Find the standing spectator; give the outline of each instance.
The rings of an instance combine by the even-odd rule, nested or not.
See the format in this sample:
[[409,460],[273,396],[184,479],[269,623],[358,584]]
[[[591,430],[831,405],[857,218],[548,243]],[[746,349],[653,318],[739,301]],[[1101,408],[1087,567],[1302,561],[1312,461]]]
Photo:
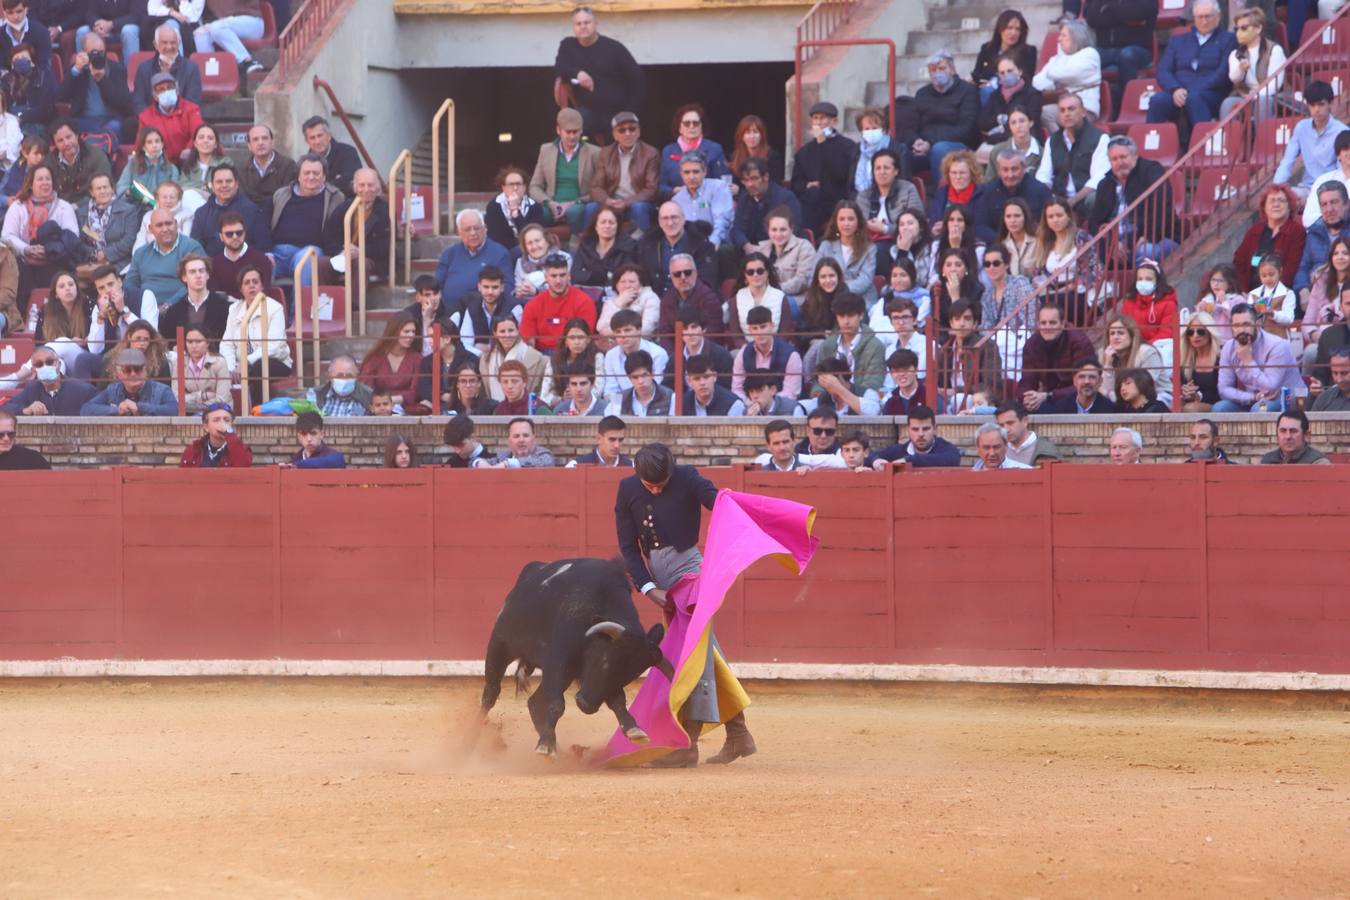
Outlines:
[[1313,412],[1350,412],[1350,345],[1341,345],[1327,353],[1327,369],[1332,386],[1324,387],[1322,381],[1316,379],[1310,389],[1316,387],[1317,395],[1312,407]]
[[193,137],[203,122],[200,106],[195,102],[179,95],[174,75],[159,72],[150,79],[153,103],[139,113],[139,127],[143,129],[149,127],[157,129],[163,135],[166,157],[171,161],[178,160],[191,145]]
[[573,318],[582,318],[593,329],[597,314],[594,300],[570,283],[570,261],[560,253],[549,255],[544,262],[544,271],[547,290],[539,292],[525,305],[520,322],[520,331],[525,340],[531,341],[538,351],[552,351],[563,333],[565,323]]
[[13,414],[7,411],[0,411],[0,470],[47,470],[51,468],[50,463],[38,452],[17,443],[17,420]]
[[527,225],[534,224],[545,227],[550,221],[549,210],[526,193],[526,173],[515,166],[507,166],[498,171],[495,181],[499,188],[499,194],[487,204],[484,216],[489,238],[504,246],[511,246],[520,243],[522,231]]
[[1086,107],[1076,94],[1067,94],[1059,98],[1055,105],[1059,129],[1050,136],[1036,174],[1037,180],[1050,189],[1053,196],[1067,198],[1072,206],[1087,210],[1093,209],[1097,187],[1110,170],[1108,151],[1109,137],[1086,118]]
[[858,145],[837,132],[835,126],[838,116],[837,106],[828,102],[818,102],[810,108],[811,137],[794,155],[791,188],[799,201],[802,213],[801,225],[817,232],[821,230],[831,212],[838,203],[854,193],[853,182],[859,151]]
[[490,345],[480,358],[479,369],[492,400],[499,402],[505,398],[498,380],[498,371],[502,363],[512,360],[521,361],[529,374],[529,391],[543,395],[545,391],[545,385],[552,380],[553,375],[549,358],[520,339],[520,335],[515,318],[508,312],[493,320]]
[[406,435],[395,433],[386,439],[383,457],[384,468],[417,468],[420,464],[415,444]]
[[556,54],[554,66],[556,75],[565,90],[570,89],[575,99],[575,105],[582,115],[586,134],[594,136],[603,132],[604,124],[621,111],[642,109],[645,99],[645,79],[642,70],[626,47],[616,40],[598,33],[595,12],[589,7],[578,7],[572,14],[573,37],[561,40]]
[[375,391],[383,390],[389,392],[394,403],[406,411],[416,404],[416,387],[422,359],[415,319],[401,312],[388,321],[381,337],[363,359],[360,368],[360,381]]
[[1336,168],[1336,153],[1333,145],[1337,137],[1349,127],[1331,114],[1335,97],[1330,84],[1321,80],[1313,80],[1304,86],[1303,98],[1308,107],[1308,117],[1296,123],[1273,179],[1274,185],[1290,185],[1295,163],[1302,158],[1303,166],[1301,180],[1291,188],[1302,199],[1311,199],[1313,182],[1321,175]]
[[746,115],[738,122],[735,131],[729,168],[736,177],[743,178],[742,166],[751,158],[763,160],[767,165],[767,177],[780,185],[785,179],[785,168],[783,155],[768,144],[766,127],[762,119],[756,115]]
[[1219,389],[1219,366],[1221,341],[1216,332],[1214,319],[1207,313],[1197,312],[1192,315],[1186,325],[1180,350],[1180,363],[1182,412],[1208,412],[1220,400]]
[[265,29],[260,0],[206,0],[204,13],[201,17],[201,24],[193,32],[194,42],[198,53],[209,53],[219,47],[232,55],[245,77],[265,68],[253,58],[242,41],[262,39]]
[[3,10],[4,24],[0,29],[0,60],[8,60],[14,48],[22,44],[31,47],[35,55],[35,62],[39,68],[49,69],[52,55],[52,46],[50,34],[46,25],[30,17],[28,0],[5,0],[0,6]]
[[567,464],[567,469],[579,466],[594,466],[616,468],[633,468],[633,461],[622,453],[622,449],[626,425],[620,417],[606,416],[598,421],[595,450],[576,458]]
[[574,234],[580,233],[584,225],[586,203],[600,150],[593,144],[581,141],[584,120],[576,109],[562,108],[556,116],[557,138],[541,145],[534,171],[529,183],[529,196],[549,212],[552,222],[566,223]]
[[1017,10],[1009,9],[1000,12],[995,21],[991,39],[980,46],[970,81],[979,88],[981,104],[998,88],[997,65],[998,59],[1006,53],[1015,55],[1021,71],[1034,71],[1037,58],[1037,49],[1029,44],[1029,26],[1024,16]]
[[687,254],[694,258],[700,275],[711,284],[717,284],[718,270],[718,254],[709,238],[709,226],[702,222],[687,222],[682,208],[674,201],[661,204],[658,213],[658,229],[647,232],[638,243],[638,262],[649,272],[653,272],[653,287],[659,293],[664,293],[671,286],[665,275],[671,268],[671,261],[676,255]]
[[770,168],[765,160],[753,156],[746,159],[737,169],[743,190],[737,196],[730,236],[733,243],[746,253],[754,249],[756,245],[768,239],[768,216],[781,210],[789,218],[790,231],[800,225],[802,219],[801,208],[796,196],[790,190],[771,179]]
[[1134,429],[1126,427],[1119,427],[1114,430],[1108,442],[1109,457],[1111,465],[1131,465],[1140,463],[1140,457],[1143,445],[1142,436]]
[[472,461],[471,466],[475,468],[550,468],[556,465],[555,459],[551,452],[537,444],[533,420],[525,417],[517,417],[508,422],[508,450],[498,451],[495,461],[490,461],[482,456]]
[[1095,235],[1157,183],[1159,188],[1148,200],[1140,204],[1117,225],[1121,253],[1136,266],[1147,258],[1161,261],[1179,246],[1177,239],[1179,232],[1173,209],[1173,198],[1170,184],[1165,180],[1163,167],[1156,161],[1139,158],[1137,145],[1128,137],[1119,136],[1109,139],[1108,156],[1111,172],[1099,184],[1088,221],[1088,230]]
[[1220,356],[1219,393],[1221,400],[1212,407],[1214,412],[1277,411],[1284,409],[1287,404],[1281,393],[1286,390],[1289,399],[1306,396],[1307,390],[1299,373],[1299,366],[1287,341],[1266,334],[1256,322],[1252,308],[1243,302],[1233,307],[1231,319],[1233,337],[1224,344]]
[[1050,190],[1031,176],[1021,155],[1014,149],[1001,150],[995,160],[997,180],[983,185],[977,194],[971,208],[977,237],[988,244],[996,239],[1002,219],[1004,207],[1010,199],[1022,199],[1026,204],[1033,218],[1038,220],[1051,196]]
[[943,161],[947,154],[961,149],[972,149],[978,144],[980,135],[978,123],[981,106],[978,88],[957,76],[951,53],[944,49],[929,56],[927,67],[929,83],[916,92],[915,103],[918,120],[917,137],[910,146],[910,171],[926,169],[933,173],[944,172]]
[[[1311,196],[1317,196],[1322,186],[1329,183],[1338,182],[1350,189],[1350,131],[1343,131],[1334,138],[1335,164],[1315,179],[1311,189]],[[1305,228],[1311,227],[1319,217],[1320,210],[1313,203],[1307,203],[1305,207],[1302,221]]]
[[1159,6],[1155,0],[1084,0],[1083,5],[1083,16],[1094,31],[1103,70],[1115,69],[1119,76],[1112,90],[1114,108],[1119,109],[1125,85],[1138,77],[1139,71],[1152,63]]
[[[227,407],[231,400],[231,379],[227,364],[223,358],[210,351],[211,338],[204,327],[193,325],[186,328],[184,337],[185,349],[183,384],[185,407],[188,412],[197,412],[219,405]],[[171,389],[177,397],[179,376],[176,364],[171,364]],[[212,331],[210,335],[219,333]]]
[[772,325],[772,333],[790,333],[792,324],[783,292],[777,287],[775,270],[770,266],[767,258],[757,252],[745,256],[728,311],[729,329],[732,333],[748,334],[749,315],[755,308],[764,308],[769,312]]
[[90,265],[97,266],[107,264],[119,269],[125,268],[131,260],[132,250],[139,226],[140,211],[137,205],[125,198],[117,196],[110,175],[98,174],[90,178],[88,195],[77,211],[77,222]]
[[637,229],[644,233],[651,229],[653,205],[657,196],[659,172],[659,153],[655,147],[642,141],[639,117],[631,111],[623,111],[614,115],[611,121],[614,142],[601,150],[596,162],[595,174],[589,187],[590,201],[585,208],[588,220],[600,207],[607,207],[627,216]]
[[176,166],[165,157],[163,136],[155,127],[146,127],[139,131],[134,149],[123,168],[116,187],[117,195],[137,204],[143,211],[147,211],[152,199],[157,195],[160,185],[170,182],[176,183],[179,173]]
[[166,384],[148,379],[146,355],[140,350],[127,348],[118,351],[113,360],[116,380],[85,403],[80,412],[81,416],[175,416],[178,410],[176,397]]
[[685,365],[685,377],[689,387],[684,393],[682,414],[688,416],[743,416],[746,412],[745,403],[728,389],[718,384],[718,374],[709,358],[697,355],[689,358]]
[[[268,358],[268,383],[289,377],[292,373],[292,359],[286,333],[285,312],[281,304],[263,291],[262,269],[246,266],[240,273],[238,289],[240,298],[232,304],[220,350],[234,378],[248,377],[251,398],[262,401],[262,362],[265,354]],[[260,294],[264,299],[250,314],[249,306]],[[241,332],[246,333],[246,341],[240,342]],[[266,327],[262,320],[266,314]]]
[[627,264],[616,270],[614,285],[611,293],[607,293],[596,324],[596,333],[606,337],[611,335],[611,321],[616,314],[625,310],[632,311],[640,317],[640,330],[643,337],[654,341],[660,313],[660,299],[647,283],[647,271],[637,264]]
[[1168,283],[1159,264],[1146,262],[1137,267],[1133,284],[1127,287],[1121,306],[1122,311],[1131,317],[1138,326],[1142,340],[1151,343],[1172,340],[1178,319],[1178,308],[1176,292]]
[[[1072,19],[1062,23],[1059,29],[1057,52],[1033,78],[1032,85],[1042,92],[1055,91],[1063,96],[1070,95],[1077,96],[1094,123],[1100,116],[1102,62],[1086,23],[1080,19]],[[1042,127],[1048,132],[1054,131],[1057,123],[1058,107],[1056,103],[1045,103],[1040,110]]]
[[24,134],[33,133],[47,135],[50,124],[56,115],[56,89],[52,73],[47,64],[35,61],[36,54],[33,47],[23,42],[14,46],[8,53],[8,69],[0,78],[0,90],[5,98],[8,111],[16,117]]
[[322,415],[328,418],[364,416],[370,414],[373,392],[370,387],[360,382],[357,363],[350,355],[338,354],[328,363],[328,383],[321,384],[316,392],[315,403]]
[[748,399],[744,386],[747,377],[761,374],[775,381],[778,393],[788,400],[795,400],[802,395],[803,371],[802,358],[789,342],[777,336],[769,311],[766,307],[757,307],[748,311],[745,331],[748,341],[733,356],[731,391],[743,399]]
[[205,256],[203,249],[193,238],[179,233],[177,221],[170,210],[158,207],[151,213],[150,226],[155,241],[134,253],[125,280],[125,291],[134,301],[140,299],[144,290],[150,292],[159,306],[164,307],[183,299],[186,289],[179,277],[179,264],[189,255]]
[[671,199],[681,209],[686,223],[703,223],[709,228],[708,240],[720,251],[719,257],[729,263],[736,255],[728,240],[734,212],[733,202],[729,185],[718,178],[708,179],[708,167],[700,149],[684,155],[679,165],[679,174],[683,184],[673,192]]
[[663,194],[671,194],[678,190],[682,183],[687,184],[683,177],[684,156],[688,153],[698,153],[702,157],[705,177],[717,180],[730,173],[724,151],[720,144],[706,137],[704,133],[706,114],[700,104],[684,104],[677,108],[672,121],[672,131],[676,140],[662,148],[659,179],[659,187]]
[[154,30],[154,42],[156,56],[143,62],[134,75],[133,108],[138,115],[155,104],[152,80],[155,75],[166,74],[173,76],[179,97],[200,105],[202,97],[201,74],[197,65],[181,53],[181,38],[176,28],[162,24]]
[[120,61],[108,57],[104,38],[95,32],[89,32],[79,39],[81,50],[75,55],[68,70],[57,91],[57,101],[70,104],[75,126],[80,132],[91,133],[107,132],[112,135],[115,143],[121,143],[123,134],[122,122],[135,116],[126,68]]
[[818,248],[816,259],[832,258],[841,265],[844,273],[844,286],[848,291],[857,295],[870,305],[878,298],[875,284],[877,247],[868,237],[863,214],[857,204],[843,199],[833,210]]
[[19,296],[26,298],[32,288],[48,282],[57,269],[71,268],[71,253],[79,247],[78,224],[73,206],[55,194],[53,168],[43,163],[30,169],[23,185],[6,212],[2,231],[3,239],[20,261]]
[[33,351],[27,364],[34,377],[17,394],[9,399],[0,410],[0,416],[79,416],[82,406],[96,394],[96,389],[87,382],[66,377],[62,359],[51,346],[38,346]]
[[934,412],[926,406],[919,405],[911,408],[906,418],[907,441],[874,451],[869,455],[868,462],[876,471],[883,471],[891,465],[905,464],[916,468],[929,467],[941,467],[952,468],[960,466],[961,454],[959,449],[938,434]]
[[239,274],[245,266],[257,266],[263,274],[265,290],[271,292],[272,262],[262,251],[247,242],[247,232],[243,218],[237,212],[227,211],[219,216],[217,233],[221,251],[211,257],[211,290],[229,294],[237,289]]
[[74,125],[68,120],[60,120],[53,125],[52,131],[56,172],[56,193],[69,202],[77,202],[88,194],[90,178],[97,174],[111,175],[112,167],[111,162],[103,151],[90,145],[80,138]]
[[1221,13],[1217,0],[1193,0],[1191,11],[1193,26],[1192,30],[1170,37],[1159,64],[1157,78],[1161,90],[1150,99],[1147,115],[1147,122],[1174,121],[1181,110],[1185,110],[1190,128],[1218,117],[1220,104],[1231,88],[1228,73],[1228,58],[1238,47],[1232,32],[1219,30]]
[[678,253],[670,258],[668,271],[670,287],[662,294],[660,319],[658,323],[657,334],[663,336],[674,333],[676,317],[680,309],[688,304],[700,309],[709,328],[715,334],[721,332],[724,326],[722,298],[700,275],[698,267],[693,256],[687,253]]
[[319,413],[311,411],[299,413],[295,422],[295,429],[300,449],[291,457],[289,465],[296,468],[311,469],[346,469],[345,456],[338,450],[327,445],[324,440],[324,419]]
[[889,244],[895,237],[899,217],[905,210],[922,210],[922,202],[917,190],[912,183],[899,177],[901,164],[899,153],[890,149],[882,149],[874,153],[870,161],[869,186],[858,193],[858,204],[864,213],[869,238],[879,243]]
[[1322,185],[1315,196],[1322,214],[1320,219],[1307,229],[1303,253],[1291,287],[1299,296],[1301,306],[1306,309],[1310,299],[1310,285],[1316,273],[1317,268],[1327,262],[1333,241],[1346,232],[1346,215],[1350,194],[1345,185],[1338,181],[1332,181]]
[[761,255],[771,263],[779,289],[783,291],[789,308],[795,315],[800,302],[809,286],[815,263],[815,250],[809,241],[793,234],[790,214],[782,207],[768,214],[767,221],[768,238],[744,251],[748,257],[752,253]]
[[459,303],[479,285],[479,272],[490,265],[502,273],[503,290],[509,295],[514,292],[514,278],[505,274],[514,272],[514,264],[507,249],[488,238],[483,213],[473,209],[464,209],[455,215],[456,230],[461,242],[447,246],[439,258],[435,276],[441,287],[441,296],[451,303]]
[[213,402],[202,410],[203,436],[187,445],[180,459],[179,468],[244,468],[251,467],[253,459],[251,448],[234,432],[232,410],[227,402]]
[[175,341],[178,327],[200,326],[212,336],[212,351],[216,350],[219,339],[224,334],[230,311],[230,299],[224,292],[212,291],[209,287],[211,272],[209,260],[199,255],[187,255],[180,260],[177,267],[178,276],[186,288],[182,300],[174,303],[160,316],[159,327],[168,341]]
[[310,154],[319,157],[325,164],[325,173],[329,181],[346,197],[354,196],[352,181],[356,172],[363,165],[354,146],[333,139],[328,120],[320,116],[312,116],[302,124],[302,133]]
[[[1258,7],[1249,7],[1238,12],[1235,19],[1235,33],[1237,45],[1228,56],[1228,77],[1231,84],[1231,94],[1221,102],[1218,118],[1222,119],[1233,109],[1245,101],[1255,90],[1266,82],[1270,74],[1278,72],[1285,64],[1286,56],[1282,46],[1264,35],[1265,13]],[[1257,99],[1253,112],[1254,117],[1269,117],[1275,114],[1276,94],[1283,88],[1284,74],[1280,72],[1273,84],[1263,89]]]
[[270,202],[276,191],[292,183],[298,175],[298,167],[295,161],[275,151],[274,146],[274,136],[271,128],[264,124],[255,124],[246,132],[250,157],[240,174],[241,186],[246,196],[253,202],[260,205]]
[[1288,265],[1294,265],[1296,260],[1300,260],[1307,237],[1306,229],[1294,214],[1296,202],[1293,190],[1288,185],[1271,184],[1262,192],[1256,204],[1261,218],[1248,229],[1233,256],[1233,264],[1238,282],[1231,288],[1237,292],[1250,292],[1259,286],[1259,269],[1260,259],[1273,253]]
[[[327,180],[328,171],[323,157],[310,153],[300,159],[296,183],[277,190],[272,199],[271,212],[271,250],[275,263],[274,276],[292,275],[297,262],[311,247],[318,252],[320,267],[332,257],[342,255],[344,248],[343,221],[348,202],[343,192]],[[310,266],[305,266],[301,272],[300,284],[308,288],[312,275]]]
[[982,103],[977,122],[982,141],[977,151],[977,160],[986,162],[994,145],[1008,139],[1008,116],[1012,109],[1019,108],[1034,118],[1043,107],[1041,92],[1031,85],[1029,77],[1035,70],[1021,70],[1014,54],[1004,54],[999,57],[997,64],[998,88]]
[[1331,461],[1325,454],[1308,445],[1309,420],[1303,411],[1296,409],[1289,409],[1281,412],[1277,420],[1277,448],[1263,455],[1260,460],[1261,465],[1330,465]]
[[1102,365],[1090,357],[1077,362],[1073,380],[1073,393],[1054,399],[1043,405],[1041,411],[1046,414],[1068,415],[1111,414],[1115,412],[1114,403],[1100,392],[1102,381]]
[[1015,400],[998,405],[994,415],[996,424],[1002,428],[1007,440],[1007,454],[1008,458],[1028,466],[1035,466],[1042,460],[1061,460],[1061,455],[1053,441],[1039,436],[1029,428],[1029,413],[1023,405]]
[[605,288],[611,287],[618,269],[637,261],[637,243],[622,233],[623,220],[621,211],[605,207],[598,211],[583,231],[573,261],[572,277],[574,284]]
[[213,255],[221,253],[224,245],[220,237],[220,217],[230,211],[241,217],[251,244],[264,253],[273,247],[268,218],[265,212],[240,192],[237,170],[227,160],[210,171],[210,197],[194,214],[191,236],[202,245],[206,253]]

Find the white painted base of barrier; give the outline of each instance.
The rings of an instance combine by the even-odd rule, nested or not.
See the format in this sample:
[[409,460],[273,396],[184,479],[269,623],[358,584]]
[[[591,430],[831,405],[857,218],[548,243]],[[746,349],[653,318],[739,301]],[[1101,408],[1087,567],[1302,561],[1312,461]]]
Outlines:
[[[1350,675],[1303,672],[1238,672],[1198,670],[1118,669],[992,666],[770,663],[737,663],[732,666],[740,678],[749,680],[919,682],[1064,685],[1126,687],[1312,691],[1350,691]],[[228,677],[232,676],[425,677],[482,677],[484,662],[476,660],[241,660],[79,660],[67,658],[41,661],[0,661],[0,677],[80,678],[85,677]]]

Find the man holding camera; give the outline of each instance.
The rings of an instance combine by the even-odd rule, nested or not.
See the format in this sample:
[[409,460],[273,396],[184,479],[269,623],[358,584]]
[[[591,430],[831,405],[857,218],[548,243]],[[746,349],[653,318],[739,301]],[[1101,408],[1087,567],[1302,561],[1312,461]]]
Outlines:
[[104,39],[96,32],[91,31],[84,36],[80,51],[75,54],[57,92],[58,100],[71,104],[73,123],[81,133],[110,132],[118,144],[123,143],[123,119],[134,117],[132,99],[128,84],[127,70],[121,62],[108,58]]

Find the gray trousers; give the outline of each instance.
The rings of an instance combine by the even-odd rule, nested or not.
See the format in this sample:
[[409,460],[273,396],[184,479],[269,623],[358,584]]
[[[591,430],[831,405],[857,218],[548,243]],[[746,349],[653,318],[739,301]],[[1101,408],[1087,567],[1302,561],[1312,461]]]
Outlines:
[[[719,723],[720,719],[715,678],[715,664],[714,651],[719,650],[715,635],[711,629],[702,674],[682,709],[683,717],[693,721]],[[661,547],[653,551],[648,561],[648,567],[657,586],[665,590],[686,574],[699,572],[703,557],[696,546],[680,552],[673,548]]]

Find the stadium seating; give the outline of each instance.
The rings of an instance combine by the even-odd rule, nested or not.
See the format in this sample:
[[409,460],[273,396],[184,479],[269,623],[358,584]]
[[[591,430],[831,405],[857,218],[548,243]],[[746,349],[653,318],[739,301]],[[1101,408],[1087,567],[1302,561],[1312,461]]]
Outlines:
[[1165,167],[1169,167],[1176,162],[1180,155],[1179,137],[1177,127],[1173,122],[1136,124],[1130,125],[1126,135],[1138,145],[1140,156],[1159,162]]
[[1130,125],[1145,123],[1150,96],[1160,90],[1156,79],[1135,79],[1125,85],[1120,109],[1116,113],[1114,120],[1109,123],[1111,132],[1118,134],[1126,133]]
[[231,54],[218,51],[210,53],[195,53],[190,56],[191,61],[197,65],[202,77],[203,102],[212,102],[234,95],[239,91],[240,81],[238,64]]

